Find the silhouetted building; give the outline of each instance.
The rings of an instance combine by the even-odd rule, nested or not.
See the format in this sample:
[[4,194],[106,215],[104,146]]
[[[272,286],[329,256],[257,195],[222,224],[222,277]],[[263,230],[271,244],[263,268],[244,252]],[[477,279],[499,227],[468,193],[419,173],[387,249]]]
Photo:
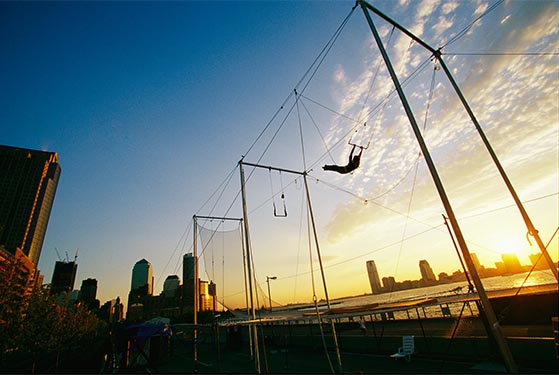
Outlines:
[[482,267],[480,263],[476,253],[470,253],[471,258],[473,263],[475,267],[478,271],[482,269]]
[[135,289],[145,288],[146,295],[153,295],[153,283],[152,268],[150,263],[146,259],[142,259],[136,263],[133,269],[132,276],[131,286],[131,290],[137,290]]
[[62,292],[66,292],[68,293],[72,291],[74,287],[74,284],[77,271],[77,263],[73,261],[72,262],[56,261],[51,283],[51,294],[58,294]]
[[194,258],[193,253],[188,253],[183,256],[183,281],[190,280],[194,280],[195,277],[194,272]]
[[178,276],[176,275],[169,275],[166,279],[164,283],[163,290],[163,294],[165,298],[174,298],[180,285],[180,280]]
[[98,309],[99,301],[96,300],[97,284],[97,279],[88,278],[88,279],[83,280],[81,285],[79,299],[85,303],[90,309]]
[[182,286],[183,300],[182,298],[183,307],[182,305],[183,312],[188,311],[193,311],[194,299],[194,267],[195,263],[194,261],[194,257],[192,253],[188,253],[183,256],[183,288]]
[[377,270],[375,262],[372,260],[368,260],[366,264],[368,275],[369,280],[371,288],[373,294],[378,294],[382,292],[382,288],[381,286],[379,274]]
[[388,276],[390,277],[383,277],[382,280],[383,285],[384,289],[388,292],[391,292],[395,290],[396,284],[395,278],[392,276]]
[[419,265],[420,271],[422,276],[422,280],[427,284],[431,283],[436,282],[436,278],[432,269],[427,260],[420,260]]
[[133,304],[141,303],[146,304],[145,297],[151,297],[153,292],[153,280],[151,264],[145,259],[141,259],[133,267],[131,283],[131,289],[128,300],[128,311]]
[[495,262],[495,267],[499,275],[503,275],[507,273],[507,270],[504,262]]
[[7,146],[0,146],[0,246],[4,246],[5,250],[15,255],[17,248],[28,257],[36,268],[38,264],[45,235],[61,170],[58,161],[58,154],[53,152],[47,152]]
[[518,258],[516,254],[501,254],[501,257],[503,261],[505,270],[506,270],[506,273],[512,274],[519,273],[523,272],[523,269]]
[[212,305],[211,310],[215,312],[216,310],[217,312],[217,288],[216,284],[212,281],[210,281],[208,289],[208,292],[210,296],[212,303]]
[[104,320],[108,322],[115,323],[123,320],[123,316],[124,308],[123,304],[120,301],[120,296],[115,300],[110,300],[103,304],[99,310],[98,314],[99,318]]
[[534,254],[529,254],[529,258],[533,267],[535,265],[534,269],[537,270],[544,270],[548,269],[548,266],[544,258],[542,253],[538,253]]

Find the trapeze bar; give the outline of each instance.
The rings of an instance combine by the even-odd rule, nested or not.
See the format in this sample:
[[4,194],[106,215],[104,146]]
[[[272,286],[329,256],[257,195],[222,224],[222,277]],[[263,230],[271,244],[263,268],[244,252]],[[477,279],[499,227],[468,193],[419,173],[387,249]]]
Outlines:
[[307,173],[298,171],[291,170],[280,168],[270,166],[266,166],[255,164],[245,162],[241,160],[239,163],[245,165],[260,168],[288,173],[300,175],[307,175]]
[[241,221],[244,219],[240,218],[237,218],[221,217],[206,216],[194,215],[194,217],[200,219],[219,220],[224,220],[237,221]]

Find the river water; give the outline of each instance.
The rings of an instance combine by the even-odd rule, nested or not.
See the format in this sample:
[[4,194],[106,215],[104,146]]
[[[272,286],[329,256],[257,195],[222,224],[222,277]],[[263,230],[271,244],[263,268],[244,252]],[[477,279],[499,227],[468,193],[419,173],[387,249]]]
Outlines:
[[[369,295],[344,298],[335,300],[337,307],[361,306],[376,303],[384,303],[411,300],[432,297],[438,297],[455,294],[451,290],[460,287],[465,294],[468,290],[468,285],[466,281],[457,282],[432,286],[428,287],[418,288],[374,295]],[[556,282],[556,281],[551,271],[542,270],[544,271],[534,271],[526,281],[525,280],[528,273],[523,273],[504,276],[498,276],[481,279],[486,291],[499,290],[513,288],[518,288],[522,285],[526,287],[529,286],[551,284]]]

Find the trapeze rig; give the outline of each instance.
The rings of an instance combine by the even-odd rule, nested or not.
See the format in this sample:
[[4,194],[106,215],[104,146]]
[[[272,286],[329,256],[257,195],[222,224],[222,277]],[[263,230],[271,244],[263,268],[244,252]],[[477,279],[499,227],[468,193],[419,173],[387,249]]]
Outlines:
[[[266,169],[270,171],[275,171],[303,176],[309,214],[310,215],[311,223],[321,274],[326,302],[329,310],[330,308],[330,301],[328,293],[318,238],[314,216],[307,179],[307,171],[303,172],[270,166],[248,163],[241,159],[239,163],[241,186],[243,217],[245,234],[247,265],[247,270],[249,283],[251,308],[254,314],[255,311],[253,302],[251,264],[250,258],[251,248],[249,227],[248,212],[246,202],[246,183],[244,175],[244,166]],[[338,365],[340,374],[343,370],[340,351],[334,322],[330,321],[335,345]],[[324,350],[327,356],[329,364],[334,374],[334,369],[330,360],[326,344],[323,339]],[[254,340],[257,344],[256,326],[253,332]],[[257,371],[260,371],[259,363],[257,363]],[[320,315],[317,312],[317,318],[321,321]],[[253,315],[253,321],[257,317]]]
[[439,176],[407,99],[382,41],[369,12],[370,10],[398,29],[420,45],[429,51],[438,62],[445,73],[479,134],[516,204],[524,220],[528,230],[528,234],[534,237],[543,255],[551,269],[556,279],[558,279],[558,273],[543,243],[515,191],[510,181],[491,146],[478,121],[445,63],[440,49],[434,49],[422,40],[376,8],[364,1],[357,1],[362,9],[380,52],[394,84],[428,167],[446,212],[456,239],[461,250],[468,269],[477,290],[486,320],[486,327],[488,334],[494,338],[498,346],[507,370],[512,373],[518,372],[514,359],[500,327],[499,323],[473,262],[470,253]]

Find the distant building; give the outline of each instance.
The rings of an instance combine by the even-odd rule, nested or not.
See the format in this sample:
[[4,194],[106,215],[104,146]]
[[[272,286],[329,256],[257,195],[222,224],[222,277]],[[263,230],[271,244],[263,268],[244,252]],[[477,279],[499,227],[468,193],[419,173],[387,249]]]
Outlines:
[[0,246],[4,246],[5,250],[15,255],[17,249],[21,250],[31,261],[36,269],[38,264],[47,227],[61,170],[58,161],[58,154],[54,152],[49,152],[6,146],[0,146]]
[[163,294],[165,298],[171,298],[175,297],[175,295],[180,285],[180,280],[178,276],[176,275],[169,275],[166,279],[164,283],[163,290]]
[[502,275],[507,273],[507,270],[504,262],[495,262],[495,267],[499,275]]
[[478,271],[482,269],[482,267],[480,263],[476,253],[470,253],[471,258],[473,263],[475,267]]
[[516,254],[501,254],[501,257],[503,261],[506,272],[506,273],[513,274],[519,273],[523,272],[523,267],[522,267],[518,258]]
[[419,265],[419,266],[423,281],[428,284],[434,282],[437,280],[435,275],[431,267],[427,261],[428,260],[420,260]]
[[449,282],[449,277],[447,273],[446,272],[442,272],[438,274],[438,276],[439,282],[444,283],[445,283]]
[[195,263],[194,261],[194,257],[192,253],[188,253],[183,256],[183,284],[182,288],[183,298],[182,300],[183,306],[182,305],[183,312],[188,311],[192,311],[194,303],[194,267]]
[[211,310],[215,312],[216,310],[217,312],[217,288],[216,284],[212,281],[210,281],[208,290],[212,303]]
[[99,309],[99,302],[96,298],[97,286],[97,280],[95,279],[89,278],[82,281],[81,287],[80,289],[79,300],[84,302],[90,309]]
[[377,270],[375,262],[372,260],[370,260],[366,262],[367,271],[371,288],[373,294],[378,294],[382,293],[382,289],[379,274]]
[[99,318],[108,322],[118,322],[122,321],[124,317],[123,314],[124,310],[123,305],[120,301],[120,296],[115,300],[110,300],[103,304],[99,310],[98,314]]
[[535,270],[544,270],[548,269],[548,267],[542,253],[537,253],[535,254],[530,254],[529,257],[531,263]]
[[183,281],[190,280],[194,280],[195,277],[194,272],[194,258],[193,253],[188,253],[183,256]]
[[142,294],[149,295],[153,295],[153,285],[152,266],[146,259],[142,259],[136,263],[133,269],[132,273],[131,290],[142,290]]
[[388,276],[390,277],[383,277],[382,280],[383,286],[386,291],[391,292],[395,290],[396,284],[395,278],[392,276]]
[[151,264],[145,259],[142,259],[134,265],[132,272],[131,287],[128,300],[128,311],[130,311],[130,307],[134,304],[144,302],[145,297],[150,297],[153,293],[153,280]]
[[77,271],[77,263],[73,261],[72,262],[62,261],[56,261],[54,271],[52,277],[50,292],[55,295],[65,292],[69,293],[73,290],[74,286],[75,279]]

